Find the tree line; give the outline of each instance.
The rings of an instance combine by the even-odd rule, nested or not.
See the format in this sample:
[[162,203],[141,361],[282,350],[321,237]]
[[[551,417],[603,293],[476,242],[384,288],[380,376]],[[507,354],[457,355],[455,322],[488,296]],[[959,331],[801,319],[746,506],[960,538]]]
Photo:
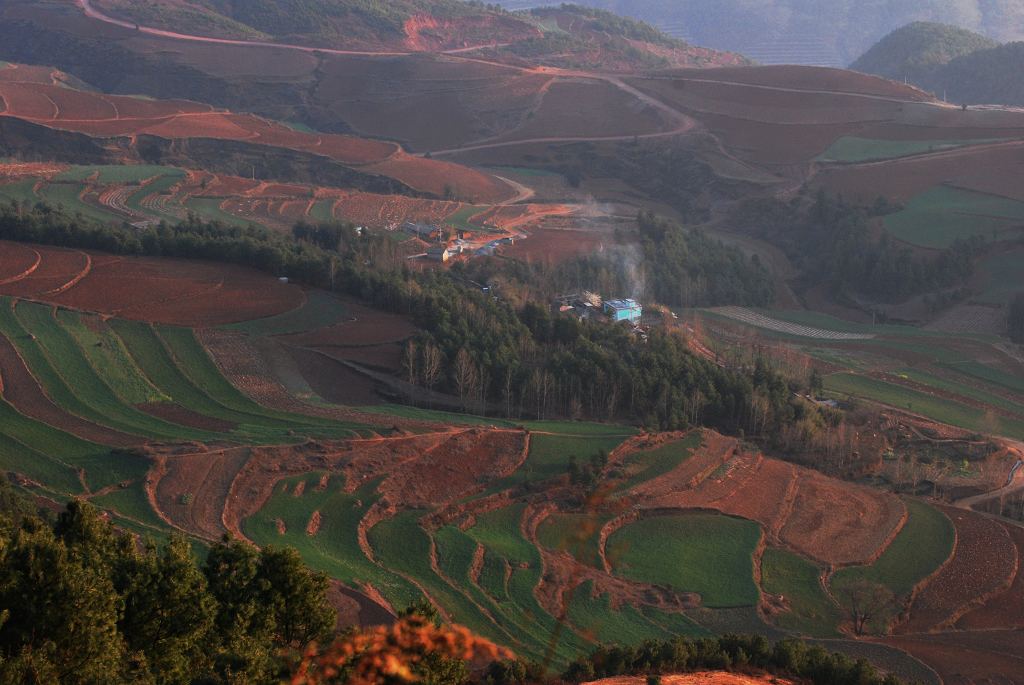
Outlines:
[[[417,385],[458,396],[466,410],[510,416],[565,417],[639,422],[652,429],[671,430],[704,424],[730,433],[775,436],[788,424],[810,415],[817,423],[823,421],[814,407],[792,396],[796,388],[766,364],[732,369],[692,354],[680,333],[654,328],[645,342],[624,327],[552,314],[548,306],[530,302],[517,306],[443,271],[412,271],[395,254],[394,242],[384,234],[352,228],[297,226],[293,237],[254,226],[244,228],[203,221],[194,216],[176,225],[163,224],[145,229],[99,225],[46,206],[0,206],[0,238],[95,249],[124,254],[210,259],[245,265],[312,285],[359,297],[382,309],[409,316],[421,331],[407,355],[407,377]],[[653,219],[644,219],[660,231],[672,231]]]
[[983,238],[958,239],[952,246],[928,257],[916,255],[911,249],[898,243],[883,229],[874,228],[879,218],[897,209],[880,198],[872,207],[855,204],[819,191],[813,198],[799,196],[788,202],[776,199],[767,199],[748,202],[738,209],[732,218],[736,223],[747,226],[757,235],[780,247],[801,271],[800,285],[807,288],[822,284],[836,297],[865,297],[875,302],[896,303],[913,296],[962,286],[973,272],[973,262],[986,244]]

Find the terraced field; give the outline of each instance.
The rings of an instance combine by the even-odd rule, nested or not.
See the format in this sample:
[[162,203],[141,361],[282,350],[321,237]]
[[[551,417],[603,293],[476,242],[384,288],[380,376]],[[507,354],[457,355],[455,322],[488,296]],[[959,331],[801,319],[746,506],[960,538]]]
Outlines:
[[1020,235],[1024,221],[1024,203],[994,195],[988,195],[946,186],[940,186],[928,190],[912,198],[903,210],[885,218],[885,226],[893,236],[908,243],[922,247],[937,248],[948,248],[955,240],[978,236],[994,241],[1013,239]]

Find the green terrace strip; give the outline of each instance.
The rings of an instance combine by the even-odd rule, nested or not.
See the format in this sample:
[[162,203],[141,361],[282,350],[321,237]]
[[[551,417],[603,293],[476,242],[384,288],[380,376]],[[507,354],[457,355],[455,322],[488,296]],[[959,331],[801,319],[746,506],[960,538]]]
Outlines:
[[645,518],[625,526],[613,534],[608,541],[606,554],[616,574],[626,578],[658,585],[667,585],[678,591],[700,593],[703,606],[714,608],[725,607],[757,606],[759,592],[753,580],[753,555],[761,537],[760,527],[755,522],[713,514],[693,513]]
[[156,218],[171,221],[179,221],[180,217],[167,213],[160,212],[142,205],[142,200],[152,195],[166,195],[170,198],[170,190],[185,177],[185,173],[175,170],[177,173],[168,173],[143,186],[129,196],[126,203],[129,208],[138,213],[155,216]]
[[577,586],[568,599],[568,617],[570,622],[583,636],[603,644],[637,645],[648,639],[668,639],[673,636],[666,630],[650,620],[636,608],[627,604],[622,604],[617,610],[612,608],[610,596],[606,593],[597,597],[593,596],[593,581],[587,581]]
[[[905,379],[977,401],[993,407],[1000,408],[1024,417],[1024,403],[993,394],[966,384],[956,382],[917,369],[905,368],[892,373],[900,378]],[[1016,380],[1012,375],[1011,379]]]
[[138,183],[157,176],[174,175],[180,178],[184,176],[184,171],[173,167],[150,165],[83,165],[73,167],[54,178],[58,181],[71,181],[84,182],[95,176],[98,182],[110,184],[127,183]]
[[474,539],[455,526],[446,526],[435,531],[432,535],[437,551],[438,568],[454,583],[478,606],[483,608],[500,628],[511,636],[510,640],[519,656],[539,660],[543,657],[546,644],[542,636],[538,636],[532,631],[529,623],[521,612],[510,611],[508,606],[498,603],[494,597],[486,592],[472,576],[472,567],[478,544]]
[[923,141],[870,139],[853,136],[844,136],[835,141],[827,150],[818,157],[818,161],[848,163],[893,159],[909,156],[955,149],[975,145],[1000,142],[1008,139],[941,140],[927,140]]
[[40,199],[34,190],[38,181],[35,179],[27,179],[13,183],[0,185],[0,199],[21,203],[35,204]]
[[[90,407],[92,416],[84,417],[118,430],[157,439],[174,440],[215,440],[219,434],[189,428],[158,419],[123,402],[92,366],[81,348],[70,334],[58,322],[51,307],[21,301],[14,313],[31,338],[21,337],[13,341],[21,348],[38,347],[52,366],[83,403]],[[65,408],[75,413],[70,407]]]
[[825,377],[825,389],[838,396],[852,396],[883,403],[890,406],[926,416],[937,421],[977,432],[995,432],[1018,439],[1024,436],[1024,420],[1014,419],[1001,416],[987,416],[983,410],[943,398],[923,393],[905,386],[854,374],[836,373]]
[[404,405],[390,404],[383,404],[357,407],[360,412],[386,415],[415,420],[467,426],[493,426],[507,428],[514,428],[517,424],[511,421],[501,419],[427,409]]
[[309,217],[316,222],[325,223],[330,223],[336,221],[333,214],[333,210],[335,203],[334,199],[316,201],[311,208],[309,213]]
[[111,211],[106,211],[81,199],[81,195],[84,188],[81,183],[73,182],[54,182],[43,185],[39,192],[41,199],[72,214],[80,214],[84,217],[103,224],[118,223],[125,221],[125,217]]
[[114,489],[102,495],[92,498],[91,502],[98,507],[113,511],[122,517],[130,520],[141,526],[153,529],[155,531],[166,531],[168,527],[155,513],[150,505],[145,492],[143,481],[138,481],[125,488]]
[[[271,497],[259,512],[243,521],[242,528],[244,534],[258,545],[290,545],[298,550],[307,564],[353,587],[369,584],[384,595],[396,610],[401,610],[422,598],[422,593],[405,579],[368,559],[359,545],[358,532],[359,522],[379,497],[375,492],[376,482],[370,483],[351,493],[344,492],[344,479],[340,476],[331,476],[325,488],[318,488],[323,473],[311,473],[285,479],[276,485]],[[307,526],[316,511],[321,512],[321,525],[315,535],[307,534]],[[302,494],[296,497],[296,485],[304,483]],[[286,532],[281,534],[278,520]]]
[[952,524],[943,513],[919,500],[906,498],[905,502],[908,512],[908,521],[876,562],[867,566],[851,567],[837,571],[830,580],[833,593],[841,592],[843,588],[859,580],[866,580],[886,586],[898,597],[907,596],[917,584],[935,572],[951,555],[955,540],[955,532]]
[[309,429],[317,431],[319,424],[315,419],[306,420],[298,415],[286,420],[275,417],[272,412],[264,411],[257,405],[253,411],[240,411],[230,408],[219,402],[202,390],[178,366],[164,343],[148,323],[113,319],[108,322],[127,347],[132,358],[160,391],[177,404],[199,414],[236,424],[230,435],[247,442],[288,442],[294,439],[294,433]]
[[902,211],[887,216],[884,221],[886,229],[895,237],[910,244],[937,249],[951,246],[956,239],[978,236],[994,240],[1012,239],[1020,235],[1024,216],[1024,203],[1006,198],[939,185],[913,197]]
[[569,553],[579,562],[597,568],[602,568],[599,550],[599,536],[602,526],[612,518],[610,514],[590,513],[556,513],[545,518],[539,527],[537,533],[538,540],[545,548]]
[[[7,402],[0,402],[0,421],[4,422],[0,435],[0,466],[3,470],[21,474],[61,494],[80,494],[83,488],[76,472],[71,466],[30,447],[29,444],[33,444],[31,432],[46,433],[47,428],[41,424],[22,426],[16,425],[16,421],[13,417],[17,414]],[[16,436],[26,437],[19,428],[28,428],[30,432],[27,440],[18,440]]]
[[235,412],[262,417],[261,421],[277,421],[286,424],[291,428],[298,426],[310,426],[311,435],[324,436],[350,437],[366,426],[306,415],[274,410],[259,404],[247,397],[224,378],[191,329],[172,326],[154,326],[153,329],[169,351],[176,364],[196,388],[200,388],[217,404]]
[[564,475],[569,472],[571,460],[575,459],[581,466],[586,465],[589,459],[600,452],[609,453],[623,442],[627,436],[612,436],[582,437],[553,434],[533,433],[530,437],[530,449],[526,460],[514,473],[491,483],[483,495],[489,494],[520,485],[537,483]]
[[57,310],[56,315],[59,324],[72,335],[99,376],[111,386],[122,400],[129,404],[144,404],[168,401],[169,397],[156,388],[145,376],[128,353],[119,337],[96,316],[86,316],[66,310]]
[[1024,380],[976,361],[963,360],[944,363],[943,367],[960,374],[964,375],[1023,394],[1024,394]]
[[783,549],[769,547],[764,552],[761,565],[762,587],[765,592],[781,597],[789,609],[774,616],[774,623],[784,629],[795,631],[803,635],[818,637],[841,637],[836,627],[844,619],[840,610],[824,590],[820,580],[822,571],[816,564],[798,555]]
[[521,534],[520,524],[525,505],[515,505],[477,516],[476,524],[466,532],[485,548],[485,561],[481,576],[481,587],[498,603],[509,608],[512,613],[531,626],[534,633],[546,639],[560,638],[554,646],[554,654],[559,663],[565,663],[575,655],[588,650],[589,642],[567,627],[560,628],[555,618],[541,607],[533,591],[541,579],[541,559],[539,551]]
[[238,216],[225,211],[221,207],[223,200],[222,198],[198,198],[194,197],[186,201],[186,208],[193,213],[210,221],[218,221],[226,224],[230,226],[245,227],[256,224],[255,222],[244,219]]
[[693,455],[693,450],[700,446],[701,440],[701,435],[699,431],[694,431],[681,440],[671,442],[651,450],[632,454],[624,465],[628,478],[616,487],[616,491],[626,491],[639,484],[658,477],[673,470]]
[[512,633],[503,630],[474,603],[467,594],[444,580],[431,568],[430,557],[431,539],[417,521],[426,512],[411,510],[401,512],[377,524],[368,533],[369,541],[379,562],[389,569],[415,579],[430,597],[441,606],[453,621],[466,626],[489,639],[505,642],[514,639]]
[[226,329],[240,331],[255,335],[269,336],[299,333],[321,328],[325,328],[342,322],[350,318],[343,302],[336,297],[324,291],[315,290],[306,292],[307,299],[303,305],[293,310],[275,316],[227,325]]

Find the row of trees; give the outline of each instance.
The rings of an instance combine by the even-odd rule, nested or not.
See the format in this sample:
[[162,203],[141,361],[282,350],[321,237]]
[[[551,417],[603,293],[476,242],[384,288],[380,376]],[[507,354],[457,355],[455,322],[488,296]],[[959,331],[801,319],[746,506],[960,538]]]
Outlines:
[[984,239],[980,237],[957,241],[949,248],[932,257],[917,256],[908,248],[897,243],[885,230],[873,227],[876,219],[894,209],[884,202],[868,207],[847,202],[841,197],[832,197],[821,191],[813,198],[798,197],[789,202],[773,199],[761,200],[745,204],[733,218],[738,223],[747,225],[757,234],[783,249],[787,255],[800,269],[804,286],[824,285],[835,295],[863,296],[876,302],[895,303],[919,294],[930,293],[962,285],[972,273],[974,260],[984,246]]
[[0,501],[0,553],[0,683],[210,683],[278,683],[294,663],[282,654],[297,651],[313,640],[325,640],[334,634],[336,615],[326,600],[327,578],[306,568],[294,549],[257,548],[227,539],[211,547],[202,565],[196,562],[189,541],[178,535],[160,547],[117,532],[91,505],[75,500],[53,521],[42,520],[4,481]]

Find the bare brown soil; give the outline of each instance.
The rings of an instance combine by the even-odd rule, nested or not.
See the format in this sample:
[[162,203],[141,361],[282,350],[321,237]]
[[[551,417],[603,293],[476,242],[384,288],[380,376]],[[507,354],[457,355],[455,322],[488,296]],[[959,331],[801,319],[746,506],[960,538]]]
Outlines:
[[1021,685],[1024,681],[1024,648],[1021,644],[1020,631],[978,631],[944,633],[932,635],[910,635],[884,639],[885,644],[904,650],[933,668],[947,685]]
[[224,433],[233,430],[237,424],[203,415],[171,402],[155,402],[135,406],[140,410],[155,417],[174,423],[198,429]]
[[983,605],[963,615],[954,627],[963,630],[985,630],[1009,628],[1024,628],[1024,528],[1009,524],[1004,524],[1017,549],[1017,567],[1013,582],[1009,589],[993,597]]
[[377,384],[366,376],[353,370],[336,360],[316,350],[294,347],[289,347],[288,352],[297,365],[303,377],[316,394],[329,402],[352,406],[363,406],[381,403],[382,399],[377,390]]
[[924,584],[923,589],[916,594],[909,611],[909,619],[896,626],[895,633],[900,634],[921,633],[949,627],[968,612],[1010,588],[1018,568],[1017,550],[1005,527],[996,520],[972,512],[946,507],[939,507],[952,521],[956,530],[956,544],[952,558]]
[[301,289],[246,268],[206,262],[157,258],[92,255],[77,251],[43,246],[26,246],[0,241],[0,251],[24,254],[25,249],[37,251],[41,257],[39,266],[21,278],[5,283],[0,278],[0,294],[27,298],[129,319],[188,326],[216,325],[274,315],[296,308],[303,302]]

